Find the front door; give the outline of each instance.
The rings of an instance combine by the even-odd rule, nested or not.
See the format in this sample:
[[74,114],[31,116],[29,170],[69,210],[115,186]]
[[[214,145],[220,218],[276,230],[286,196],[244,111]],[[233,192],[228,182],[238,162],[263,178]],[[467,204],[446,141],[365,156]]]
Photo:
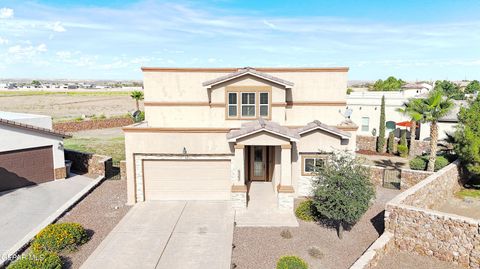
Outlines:
[[254,181],[266,181],[267,177],[266,166],[266,146],[252,146],[251,155],[251,166],[250,164],[251,170],[251,180]]

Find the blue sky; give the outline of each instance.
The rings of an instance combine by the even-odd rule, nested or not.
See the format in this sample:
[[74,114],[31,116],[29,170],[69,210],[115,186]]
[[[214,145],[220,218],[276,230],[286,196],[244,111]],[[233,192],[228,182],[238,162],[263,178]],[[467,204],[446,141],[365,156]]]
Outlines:
[[95,0],[64,1],[56,0],[20,1],[0,0],[0,78],[142,79],[140,66],[194,67],[295,66],[302,67],[349,66],[349,79],[377,79],[393,75],[409,80],[452,79],[480,79],[480,2],[475,0],[438,1],[376,1],[345,0],[341,1],[269,1],[231,0],[185,1],[178,0],[164,1],[107,1]]

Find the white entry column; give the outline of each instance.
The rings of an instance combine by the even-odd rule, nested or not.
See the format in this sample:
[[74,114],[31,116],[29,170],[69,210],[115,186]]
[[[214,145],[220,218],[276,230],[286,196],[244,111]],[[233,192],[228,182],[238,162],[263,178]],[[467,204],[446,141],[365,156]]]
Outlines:
[[231,167],[232,180],[231,197],[232,203],[234,208],[246,208],[247,204],[247,188],[245,184],[245,158],[244,160],[245,145],[241,144],[234,144],[235,154],[232,160]]
[[280,183],[278,186],[278,206],[280,209],[293,210],[294,202],[294,189],[292,185],[292,171],[291,166],[292,168],[291,157],[291,152],[292,144],[282,144],[281,147],[281,174]]

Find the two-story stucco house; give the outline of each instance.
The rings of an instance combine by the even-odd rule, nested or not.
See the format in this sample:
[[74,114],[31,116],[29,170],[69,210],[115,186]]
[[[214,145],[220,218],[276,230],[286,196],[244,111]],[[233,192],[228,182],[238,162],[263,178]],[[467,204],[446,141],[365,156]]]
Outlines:
[[270,185],[277,200],[279,208],[293,209],[293,198],[310,194],[311,176],[315,166],[322,164],[325,153],[336,149],[355,150],[355,134],[357,126],[343,116],[346,106],[347,68],[141,68],[144,74],[145,122],[123,128],[125,135],[128,186],[128,203],[150,200],[232,200],[235,207],[248,207],[251,182],[262,182]]

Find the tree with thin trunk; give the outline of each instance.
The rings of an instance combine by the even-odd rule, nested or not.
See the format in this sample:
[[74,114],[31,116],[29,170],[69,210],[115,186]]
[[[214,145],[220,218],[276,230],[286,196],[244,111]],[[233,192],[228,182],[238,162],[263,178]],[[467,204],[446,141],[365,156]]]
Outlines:
[[426,170],[432,172],[434,171],[437,152],[438,134],[438,120],[443,117],[447,115],[453,108],[454,104],[449,97],[444,97],[441,90],[434,90],[426,97],[428,98],[420,99],[419,108],[421,112],[422,116],[422,122],[430,123],[430,152],[428,165]]
[[370,170],[366,167],[360,164],[353,154],[346,151],[335,151],[329,157],[322,168],[318,170],[313,182],[314,186],[313,191],[314,191],[313,204],[319,215],[318,217],[320,221],[324,221],[329,224],[334,224],[337,229],[339,238],[342,239],[344,228],[350,227],[356,223],[368,209],[372,200],[375,196],[375,189],[370,180]]
[[410,133],[410,146],[409,157],[414,157],[415,153],[415,147],[416,133],[417,123],[422,120],[423,117],[421,107],[421,99],[410,99],[409,101],[404,103],[402,108],[398,108],[397,111],[404,115],[409,117],[411,122]]
[[139,105],[139,101],[144,99],[144,95],[143,91],[132,91],[130,96],[136,101],[136,111],[139,111],[140,110]]
[[385,153],[385,127],[386,122],[385,115],[385,96],[382,96],[381,102],[380,121],[379,130],[379,134],[377,144],[377,152],[381,153]]

